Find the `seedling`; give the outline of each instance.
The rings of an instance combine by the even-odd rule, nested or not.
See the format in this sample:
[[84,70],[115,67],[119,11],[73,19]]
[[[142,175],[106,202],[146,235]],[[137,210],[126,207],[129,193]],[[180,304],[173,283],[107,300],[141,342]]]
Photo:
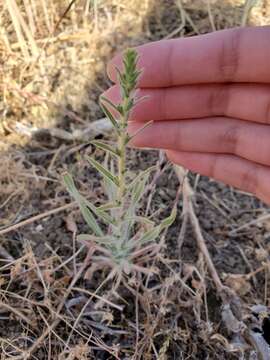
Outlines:
[[147,272],[139,260],[154,250],[158,242],[156,242],[162,231],[169,227],[174,221],[176,213],[176,207],[174,206],[170,216],[166,218],[157,225],[147,216],[139,216],[138,211],[150,176],[155,167],[151,167],[135,176],[131,175],[128,169],[126,158],[127,146],[132,138],[128,133],[127,129],[130,113],[140,99],[135,99],[135,90],[140,74],[137,66],[138,56],[135,50],[130,49],[125,52],[123,60],[123,71],[121,72],[117,69],[119,83],[121,90],[121,102],[116,105],[105,97],[101,97],[101,106],[106,116],[111,122],[117,138],[117,143],[113,145],[103,141],[93,141],[94,145],[106,153],[103,165],[92,158],[88,158],[89,163],[102,175],[104,188],[108,202],[98,207],[81,195],[75,186],[73,179],[69,174],[64,174],[64,182],[69,192],[79,205],[82,215],[89,227],[89,234],[82,234],[78,236],[78,240],[94,243],[100,254],[99,260],[115,269],[118,273],[136,271]]

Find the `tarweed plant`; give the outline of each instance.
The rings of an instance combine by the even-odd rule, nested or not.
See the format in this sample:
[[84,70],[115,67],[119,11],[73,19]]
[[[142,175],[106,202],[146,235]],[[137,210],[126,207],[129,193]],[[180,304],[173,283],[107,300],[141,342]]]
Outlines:
[[[70,194],[77,202],[83,217],[89,227],[89,234],[82,234],[78,236],[78,240],[94,244],[100,255],[96,256],[96,260],[108,265],[115,269],[118,274],[123,272],[128,273],[135,271],[148,272],[140,260],[144,259],[157,248],[157,241],[162,231],[169,227],[175,219],[176,211],[176,205],[169,216],[156,225],[148,216],[138,216],[138,210],[142,204],[142,198],[148,185],[151,172],[156,168],[153,166],[141,172],[135,176],[131,174],[128,168],[126,159],[127,147],[132,138],[138,134],[130,136],[127,129],[129,117],[132,110],[141,99],[136,99],[135,90],[140,74],[137,66],[138,56],[136,51],[132,49],[127,49],[123,58],[123,71],[117,70],[119,83],[121,91],[121,101],[118,105],[113,103],[105,97],[101,97],[100,105],[106,116],[111,122],[117,138],[117,143],[113,144],[103,141],[93,141],[94,145],[106,153],[104,163],[99,163],[93,158],[88,158],[89,163],[102,175],[105,194],[107,198],[107,203],[97,207],[80,194],[75,185],[71,174],[64,174],[64,182]],[[143,130],[148,123],[138,131]]]

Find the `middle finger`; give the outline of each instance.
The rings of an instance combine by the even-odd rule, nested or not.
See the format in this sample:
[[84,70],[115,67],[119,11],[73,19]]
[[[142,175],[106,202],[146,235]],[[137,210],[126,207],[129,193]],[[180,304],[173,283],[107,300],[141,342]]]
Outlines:
[[[190,152],[218,153],[229,154],[233,154],[254,162],[270,166],[270,126],[258,124],[241,120],[229,118],[216,117],[210,118],[186,120],[176,120],[158,121],[154,122],[136,135],[132,141],[131,145],[137,147],[168,149],[172,150]],[[143,125],[139,122],[130,122],[129,127],[130,134],[137,132]]]
[[[209,84],[207,85],[189,85],[177,87],[149,89],[138,89],[137,97],[145,96],[149,97],[144,101],[140,102],[133,110],[130,119],[136,121],[163,120],[182,119],[199,118],[215,116],[224,116],[246,120],[262,123],[270,123],[270,85],[264,84]],[[104,93],[104,96],[108,97],[111,101],[116,103],[120,101],[120,93],[119,86],[115,85]]]

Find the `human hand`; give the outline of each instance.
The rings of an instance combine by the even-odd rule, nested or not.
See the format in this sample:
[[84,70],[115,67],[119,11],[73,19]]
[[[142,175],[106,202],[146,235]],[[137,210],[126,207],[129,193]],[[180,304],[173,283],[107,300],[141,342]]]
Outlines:
[[[132,134],[143,126],[142,122],[154,121],[133,139],[133,146],[165,149],[170,160],[191,170],[211,177],[255,195],[270,205],[270,27],[258,27],[226,30],[195,37],[159,41],[137,47],[139,55],[139,67],[144,70],[139,82],[138,97],[147,95],[148,99],[139,103],[131,115],[129,130]],[[108,75],[115,84],[104,95],[117,104],[120,97],[115,66],[121,68],[121,56],[117,55],[108,66]]]

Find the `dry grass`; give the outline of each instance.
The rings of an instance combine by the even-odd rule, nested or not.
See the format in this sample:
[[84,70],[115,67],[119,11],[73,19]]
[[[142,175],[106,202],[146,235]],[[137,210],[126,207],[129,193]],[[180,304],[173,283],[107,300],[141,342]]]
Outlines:
[[[250,307],[256,304],[269,306],[269,219],[266,208],[252,198],[227,189],[221,185],[191,176],[186,186],[191,186],[197,199],[195,208],[186,196],[179,205],[179,210],[186,210],[168,233],[160,253],[144,263],[154,273],[127,277],[117,289],[104,268],[94,269],[90,267],[97,250],[94,245],[86,246],[76,241],[76,233],[84,227],[77,209],[68,205],[69,198],[62,185],[61,174],[68,168],[77,174],[81,191],[92,199],[102,198],[103,193],[96,175],[87,166],[83,155],[93,152],[93,148],[70,138],[60,139],[47,129],[65,130],[68,134],[88,129],[89,123],[103,117],[97,104],[98,95],[109,85],[105,73],[106,61],[116,52],[128,46],[162,38],[191,35],[248,23],[254,25],[270,24],[269,2],[265,0],[254,7],[252,1],[232,0],[167,0],[101,0],[69,1],[21,0],[6,0],[0,13],[1,33],[1,91],[0,105],[1,117],[0,212],[1,216],[0,243],[0,359],[134,359],[240,359],[251,359],[252,351],[260,352],[257,344],[248,331],[250,323],[261,327],[266,309],[261,307],[257,318],[250,311]],[[130,151],[129,158],[131,170],[136,171],[139,163],[142,168],[145,162],[159,165],[160,174],[151,185],[158,190],[150,210],[153,216],[162,218],[167,208],[175,200],[178,181],[171,169],[163,168],[163,158],[154,153],[136,152]],[[246,329],[241,335],[235,327],[243,325]],[[250,223],[258,213],[262,217],[256,223]],[[13,226],[22,221],[24,226]]]

